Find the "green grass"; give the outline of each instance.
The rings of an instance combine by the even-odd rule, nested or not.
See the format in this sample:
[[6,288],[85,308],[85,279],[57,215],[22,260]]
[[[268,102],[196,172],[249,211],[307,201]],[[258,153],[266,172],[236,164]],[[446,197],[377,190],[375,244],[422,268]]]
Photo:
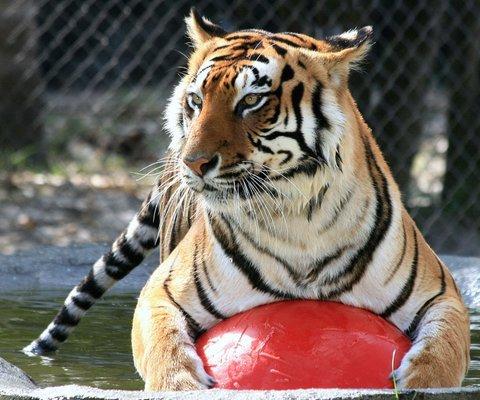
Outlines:
[[[394,392],[394,397],[396,400],[400,400],[400,392],[398,388],[395,373],[395,366],[394,368],[395,362],[395,358],[396,350],[394,350],[392,354],[391,369],[392,370],[391,375],[394,388],[393,390]],[[410,400],[414,400],[419,392],[415,392],[414,391],[413,396]]]

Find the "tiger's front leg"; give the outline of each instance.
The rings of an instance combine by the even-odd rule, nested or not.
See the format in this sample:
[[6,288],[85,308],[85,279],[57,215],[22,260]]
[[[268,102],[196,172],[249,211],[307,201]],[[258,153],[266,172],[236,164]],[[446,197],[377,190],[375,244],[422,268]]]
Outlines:
[[443,295],[430,304],[426,312],[417,314],[417,317],[421,319],[414,335],[413,345],[402,361],[400,366],[393,374],[398,387],[407,388],[456,387],[460,386],[464,376],[468,369],[470,341],[468,314],[461,300],[455,292],[450,295]]
[[134,315],[132,333],[132,342],[134,361],[137,370],[145,382],[145,390],[150,391],[169,390],[173,391],[206,389],[213,386],[214,381],[205,371],[201,360],[197,354],[193,341],[189,335],[186,321],[180,310],[168,297],[164,290],[159,290],[148,286],[143,290]]

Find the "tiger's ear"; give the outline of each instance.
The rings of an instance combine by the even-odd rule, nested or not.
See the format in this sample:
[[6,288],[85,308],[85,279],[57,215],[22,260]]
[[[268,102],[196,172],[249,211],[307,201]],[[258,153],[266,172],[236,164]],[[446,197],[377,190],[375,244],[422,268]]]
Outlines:
[[215,37],[222,37],[228,33],[218,25],[215,24],[199,14],[195,7],[192,7],[189,16],[185,20],[187,27],[187,32],[195,47],[196,48],[207,41]]
[[355,29],[347,31],[339,35],[331,36],[323,40],[328,45],[328,50],[321,53],[323,63],[332,76],[347,77],[350,70],[360,64],[368,53],[372,44],[373,30],[372,26],[366,26],[360,29]]

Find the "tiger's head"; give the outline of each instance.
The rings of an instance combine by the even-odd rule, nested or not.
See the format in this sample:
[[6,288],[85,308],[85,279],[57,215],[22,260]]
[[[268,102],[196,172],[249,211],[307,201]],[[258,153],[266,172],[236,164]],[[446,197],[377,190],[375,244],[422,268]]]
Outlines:
[[192,11],[186,20],[189,35],[195,49],[189,60],[188,71],[174,91],[166,111],[167,128],[172,137],[171,149],[177,156],[182,181],[205,199],[207,205],[232,204],[247,198],[280,192],[285,196],[312,196],[336,173],[342,170],[342,163],[348,162],[344,142],[350,119],[355,117],[350,109],[352,100],[348,90],[348,74],[352,66],[362,60],[370,45],[372,27],[365,27],[321,40],[297,33],[272,33],[257,29],[228,32]]

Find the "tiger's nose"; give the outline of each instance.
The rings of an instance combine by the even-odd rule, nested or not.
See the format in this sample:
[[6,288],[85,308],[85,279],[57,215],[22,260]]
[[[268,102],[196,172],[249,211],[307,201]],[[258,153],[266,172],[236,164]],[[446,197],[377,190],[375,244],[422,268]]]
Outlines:
[[219,159],[219,155],[215,155],[212,157],[199,156],[187,157],[189,156],[183,158],[184,164],[198,176],[203,177],[207,173],[212,170],[217,166]]

